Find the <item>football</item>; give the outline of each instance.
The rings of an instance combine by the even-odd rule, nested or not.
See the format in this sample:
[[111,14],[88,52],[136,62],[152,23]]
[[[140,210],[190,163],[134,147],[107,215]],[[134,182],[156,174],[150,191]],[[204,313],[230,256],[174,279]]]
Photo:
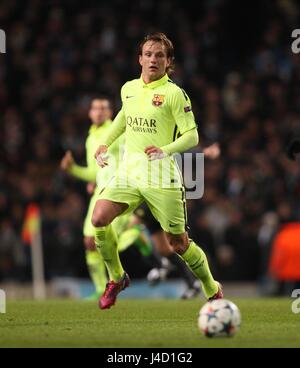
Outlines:
[[207,303],[201,308],[198,319],[198,326],[201,332],[207,337],[230,337],[234,335],[239,330],[241,322],[241,315],[238,307],[232,302],[228,300],[224,299],[217,299]]

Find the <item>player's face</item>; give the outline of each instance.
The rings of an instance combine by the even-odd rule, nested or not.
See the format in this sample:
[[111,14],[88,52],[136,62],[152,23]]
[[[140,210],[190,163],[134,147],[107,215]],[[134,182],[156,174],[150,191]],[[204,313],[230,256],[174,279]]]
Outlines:
[[164,45],[159,42],[147,41],[144,45],[142,51],[142,55],[139,56],[139,61],[142,68],[142,74],[143,78],[146,83],[157,80],[163,77],[166,72],[166,68],[170,65],[170,61],[167,56],[167,52]]
[[112,113],[110,108],[109,101],[104,99],[94,99],[91,104],[91,106],[89,112],[89,118],[91,119],[92,123],[96,125],[100,125],[106,121],[106,120],[111,119]]

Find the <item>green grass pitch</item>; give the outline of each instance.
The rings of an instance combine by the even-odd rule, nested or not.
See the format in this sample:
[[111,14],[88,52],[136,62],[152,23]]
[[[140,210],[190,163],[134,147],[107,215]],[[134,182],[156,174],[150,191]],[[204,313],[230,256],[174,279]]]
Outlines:
[[240,331],[232,338],[215,338],[209,339],[202,336],[197,327],[197,318],[200,307],[204,304],[203,300],[182,301],[178,300],[128,300],[124,299],[118,301],[117,305],[110,310],[102,311],[98,310],[97,303],[92,302],[69,300],[52,300],[43,302],[23,301],[16,301],[8,302],[6,314],[0,314],[0,347],[108,347],[115,348],[120,347],[181,348],[222,347],[300,347],[300,314],[294,314],[291,310],[292,299],[231,299],[239,306],[242,316],[242,325]]

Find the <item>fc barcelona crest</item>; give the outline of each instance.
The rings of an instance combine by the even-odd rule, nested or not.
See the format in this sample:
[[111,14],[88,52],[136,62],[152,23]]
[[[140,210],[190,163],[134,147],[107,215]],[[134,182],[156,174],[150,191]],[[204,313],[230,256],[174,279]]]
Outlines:
[[152,104],[157,107],[162,105],[163,104],[165,95],[163,95],[155,94],[152,100]]

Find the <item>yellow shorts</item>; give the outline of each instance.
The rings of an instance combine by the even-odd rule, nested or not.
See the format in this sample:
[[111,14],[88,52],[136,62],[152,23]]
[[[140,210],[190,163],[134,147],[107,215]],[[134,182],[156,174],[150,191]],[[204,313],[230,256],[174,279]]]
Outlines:
[[139,206],[144,202],[148,205],[154,217],[160,224],[163,230],[172,234],[183,234],[187,228],[187,216],[185,191],[184,187],[176,188],[138,188],[129,186],[123,187],[109,186],[101,192],[99,199],[104,199],[119,203],[125,203],[129,206],[124,214],[130,214]]

